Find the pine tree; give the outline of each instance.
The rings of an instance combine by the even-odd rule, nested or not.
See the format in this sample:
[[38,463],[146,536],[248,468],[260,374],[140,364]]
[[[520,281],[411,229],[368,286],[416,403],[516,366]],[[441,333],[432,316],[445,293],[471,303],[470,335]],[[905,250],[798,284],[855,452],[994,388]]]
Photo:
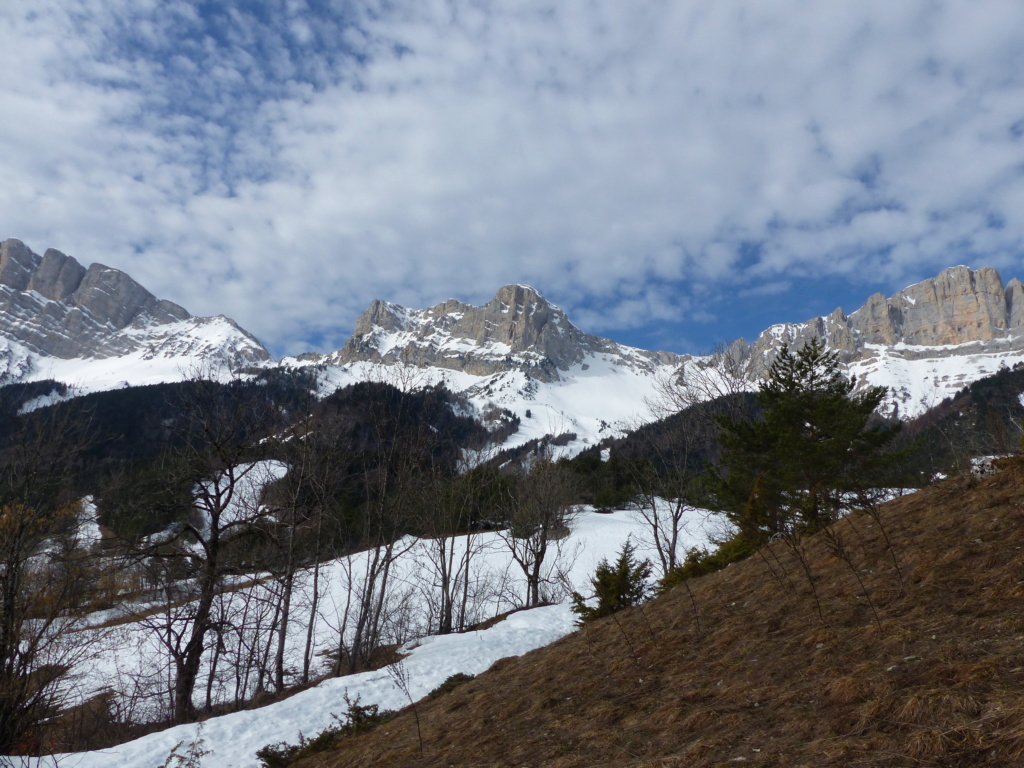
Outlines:
[[884,387],[869,387],[855,393],[855,383],[840,372],[837,353],[827,352],[817,338],[805,344],[795,355],[783,345],[756,397],[763,416],[758,420],[721,420],[721,456],[717,479],[718,504],[752,547],[778,533],[814,531],[834,521],[852,500],[883,483],[885,468],[894,455],[883,452],[898,431],[871,417],[887,392]]
[[652,568],[651,563],[647,560],[637,562],[632,542],[627,538],[613,567],[604,559],[598,564],[591,582],[598,604],[594,607],[588,606],[583,596],[577,592],[572,593],[574,604],[572,610],[580,617],[577,622],[582,623],[607,616],[624,608],[642,603],[647,599],[649,591],[649,580]]

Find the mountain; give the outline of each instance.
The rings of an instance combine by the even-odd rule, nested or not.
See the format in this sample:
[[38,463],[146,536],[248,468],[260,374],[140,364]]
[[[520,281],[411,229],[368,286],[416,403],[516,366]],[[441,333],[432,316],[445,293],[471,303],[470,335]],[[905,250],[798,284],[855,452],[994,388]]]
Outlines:
[[830,314],[801,323],[770,326],[751,345],[740,339],[732,348],[746,363],[748,377],[755,380],[762,375],[783,343],[797,347],[814,336],[824,341],[829,349],[837,351],[851,374],[864,384],[887,386],[890,390],[889,404],[895,415],[905,418],[916,416],[976,380],[1024,361],[1024,286],[1016,277],[1005,284],[997,270],[987,266],[974,271],[964,265],[946,269],[937,276],[908,287],[888,298],[876,292],[864,305],[847,316],[840,307]]
[[[670,379],[690,357],[635,349],[582,332],[571,323],[564,312],[528,286],[512,285],[501,288],[493,300],[478,308],[452,299],[423,311],[376,300],[358,320],[354,334],[340,350],[328,355],[306,355],[292,363],[324,365],[333,386],[365,377],[444,384],[467,395],[481,413],[491,408],[505,408],[519,417],[522,429],[505,444],[511,446],[548,433],[566,432],[576,436],[566,451],[572,452],[655,418],[644,402],[658,397],[660,383]],[[754,389],[783,343],[796,347],[813,337],[821,338],[841,359],[861,384],[887,386],[889,414],[902,418],[915,418],[972,382],[1024,361],[1024,285],[1016,278],[1005,285],[996,269],[956,266],[887,298],[878,292],[849,316],[842,310],[798,324],[770,326],[751,344],[741,339],[729,348],[749,389]]]
[[330,355],[309,357],[305,359],[336,365],[367,362],[443,368],[483,376],[515,371],[525,372],[530,378],[547,383],[565,380],[577,365],[586,371],[589,357],[599,356],[616,364],[652,373],[667,365],[678,365],[684,358],[669,352],[653,352],[629,347],[583,332],[571,323],[565,313],[528,285],[506,285],[487,304],[477,307],[453,299],[424,310],[412,310],[393,303],[376,300],[357,321],[353,335],[340,350]]
[[[647,404],[690,357],[642,350],[583,332],[555,305],[527,285],[506,285],[486,304],[475,306],[452,299],[426,309],[412,309],[377,299],[357,321],[353,334],[342,348],[328,354],[310,353],[275,363],[264,346],[226,317],[193,317],[179,305],[158,299],[125,273],[96,263],[87,268],[53,248],[38,256],[17,239],[0,243],[0,382],[31,381],[52,378],[91,391],[178,380],[198,368],[229,371],[250,366],[312,367],[320,372],[322,394],[359,381],[384,380],[404,388],[440,383],[468,398],[477,416],[516,431],[504,443],[509,448],[549,434],[562,435],[570,453],[656,418]],[[915,418],[972,382],[1024,361],[1024,286],[1016,277],[1005,284],[996,269],[956,266],[887,298],[879,293],[849,315],[841,309],[803,323],[772,325],[752,343],[739,339],[729,351],[741,363],[745,386],[753,390],[783,342],[796,347],[815,335],[836,351],[860,384],[887,386],[891,415]]]
[[41,258],[19,240],[9,239],[0,243],[0,380],[9,382],[53,377],[92,390],[118,387],[125,381],[136,384],[182,378],[182,371],[200,366],[236,368],[272,360],[267,350],[250,334],[226,317],[193,317],[179,305],[155,297],[124,272],[95,263],[86,268],[62,252],[49,248]]
[[281,361],[285,365],[322,367],[327,390],[366,379],[387,381],[403,387],[439,383],[466,396],[483,419],[512,419],[519,428],[504,444],[509,448],[546,435],[566,435],[563,448],[570,453],[654,418],[645,402],[656,395],[659,381],[669,376],[686,358],[672,353],[641,350],[585,333],[572,324],[562,310],[529,286],[507,284],[484,306],[474,306],[452,299],[421,311],[375,300],[357,322],[354,333],[341,349],[327,355],[309,354]]

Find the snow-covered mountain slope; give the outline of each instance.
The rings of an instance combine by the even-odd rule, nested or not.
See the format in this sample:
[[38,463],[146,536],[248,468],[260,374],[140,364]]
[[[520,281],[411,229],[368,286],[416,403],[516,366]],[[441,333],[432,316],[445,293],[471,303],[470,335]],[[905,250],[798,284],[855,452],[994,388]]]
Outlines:
[[1013,368],[1024,363],[1024,346],[1019,339],[1009,338],[988,343],[970,342],[950,347],[915,347],[901,343],[890,347],[879,345],[866,345],[859,358],[848,364],[848,372],[864,384],[885,386],[888,390],[886,405],[890,414],[903,419],[910,419],[920,415],[973,382],[994,374],[1004,368]]
[[[581,362],[560,371],[558,380],[544,381],[532,377],[529,370],[512,370],[483,375],[434,366],[421,366],[401,362],[388,364],[357,362],[346,365],[326,365],[322,367],[321,391],[325,393],[362,381],[382,381],[406,389],[440,384],[467,397],[477,416],[486,423],[490,415],[506,410],[519,419],[519,429],[508,437],[502,447],[510,448],[546,436],[568,435],[566,443],[554,449],[560,454],[574,454],[607,437],[618,436],[657,417],[648,402],[657,399],[659,382],[672,374],[676,366],[664,365],[651,370],[622,364],[620,358],[610,354],[588,353]],[[302,365],[291,357],[282,362],[287,365]]]
[[272,357],[252,335],[226,317],[192,317],[183,307],[155,297],[125,273],[94,263],[86,270],[75,259],[50,248],[41,258],[18,240],[0,242],[0,381],[7,382],[53,378],[88,391],[182,379],[199,368],[214,372],[270,361]]
[[[341,349],[329,354],[310,353],[276,363],[254,337],[225,317],[196,318],[175,304],[157,299],[124,273],[96,264],[85,269],[72,258],[50,248],[41,258],[16,239],[0,243],[0,383],[52,378],[71,385],[76,393],[179,380],[197,373],[222,377],[250,366],[316,367],[322,371],[322,393],[364,380],[384,380],[403,388],[442,383],[467,397],[482,419],[503,409],[519,419],[519,429],[504,443],[508,448],[545,435],[575,434],[561,450],[570,454],[658,416],[647,404],[690,357],[631,348],[584,332],[572,324],[564,312],[527,285],[501,287],[492,301],[478,307],[452,299],[422,311],[376,300],[358,320],[353,335]],[[803,323],[771,326],[751,344],[739,339],[729,351],[743,362],[745,386],[753,389],[783,342],[795,347],[814,336],[826,341],[862,385],[883,385],[890,389],[889,409],[903,418],[916,416],[975,380],[1024,361],[1024,286],[1016,278],[1005,284],[996,269],[959,266],[887,298],[877,293],[849,316],[841,310]]]
[[466,395],[480,417],[504,408],[520,419],[519,429],[504,445],[509,448],[546,435],[574,435],[561,450],[572,454],[606,437],[618,435],[655,417],[646,402],[656,396],[659,383],[672,375],[687,358],[672,353],[641,350],[585,333],[571,323],[563,311],[528,286],[511,285],[501,288],[493,300],[479,308],[451,300],[425,310],[413,310],[376,300],[357,322],[355,333],[339,351],[328,355],[306,355],[281,361],[286,366],[317,366],[323,369],[326,392],[362,380],[383,380],[404,388],[443,383],[450,389]]

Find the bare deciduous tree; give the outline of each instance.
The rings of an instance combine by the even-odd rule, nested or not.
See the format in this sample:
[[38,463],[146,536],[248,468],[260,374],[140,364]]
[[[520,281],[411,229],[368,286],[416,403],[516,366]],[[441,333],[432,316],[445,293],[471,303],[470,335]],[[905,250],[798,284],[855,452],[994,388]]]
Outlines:
[[63,408],[50,408],[14,420],[0,444],[0,655],[0,754],[11,754],[15,746],[28,747],[34,730],[75,699],[76,691],[68,673],[89,654],[99,635],[79,632],[82,613],[90,608],[98,578],[91,556],[78,545],[77,527],[81,506],[69,485],[74,469],[88,442],[88,424],[71,421]]
[[[238,380],[223,388],[202,379],[191,381],[181,394],[181,421],[175,425],[180,449],[172,481],[190,484],[191,507],[170,534],[148,542],[137,555],[160,569],[159,574],[166,579],[182,578],[164,584],[165,612],[146,619],[170,655],[173,666],[172,716],[175,722],[190,722],[196,715],[193,697],[210,636],[217,647],[223,627],[214,614],[215,599],[221,592],[229,565],[231,543],[268,516],[258,497],[266,480],[267,463],[254,460],[253,445],[274,425],[276,409],[268,408],[251,389]],[[179,569],[165,567],[166,560],[182,563]]]
[[[552,572],[551,549],[559,555],[560,542],[568,535],[570,522],[578,511],[575,501],[577,496],[573,479],[569,471],[559,463],[552,461],[549,455],[541,453],[506,493],[502,510],[509,526],[500,535],[526,580],[525,607],[538,606],[542,601],[542,586],[552,583],[552,579],[544,574]],[[545,572],[545,562],[550,567]],[[557,561],[553,565],[557,573]]]

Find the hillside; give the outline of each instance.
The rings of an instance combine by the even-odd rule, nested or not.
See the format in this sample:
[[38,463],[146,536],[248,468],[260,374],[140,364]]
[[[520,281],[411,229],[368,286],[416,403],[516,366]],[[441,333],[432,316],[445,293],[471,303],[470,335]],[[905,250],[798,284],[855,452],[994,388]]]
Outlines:
[[807,560],[816,583],[822,619],[796,557],[779,541],[769,552],[692,583],[692,595],[679,586],[662,599],[595,624],[521,658],[497,663],[486,673],[446,695],[417,705],[423,742],[421,757],[414,717],[409,711],[373,732],[339,743],[333,751],[302,763],[308,767],[349,766],[708,766],[737,764],[764,766],[1019,765],[1024,758],[1024,690],[1019,681],[1024,667],[1024,589],[1020,582],[1024,559],[1024,461],[1015,459],[1008,470],[979,483],[954,479],[883,505],[876,524],[866,513],[855,514],[832,529],[846,542],[852,567],[829,553],[821,534],[808,544]]

